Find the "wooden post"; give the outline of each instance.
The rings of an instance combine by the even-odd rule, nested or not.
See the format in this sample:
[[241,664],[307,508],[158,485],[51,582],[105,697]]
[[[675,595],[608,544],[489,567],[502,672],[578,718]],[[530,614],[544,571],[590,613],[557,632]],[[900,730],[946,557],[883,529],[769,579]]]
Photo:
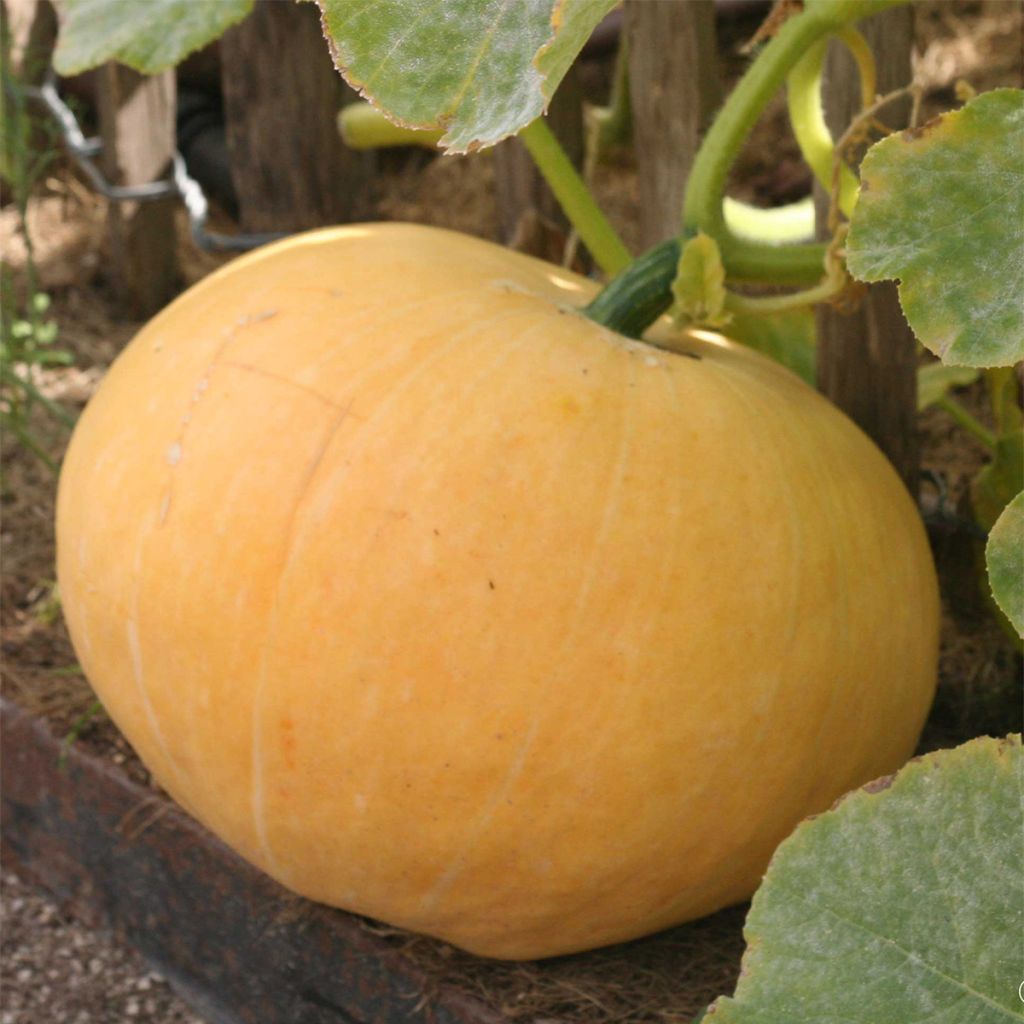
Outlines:
[[[888,457],[916,499],[919,487],[919,462],[916,428],[917,345],[900,309],[894,283],[886,282],[870,286],[858,311],[844,315],[828,307],[819,307],[816,315],[818,336],[817,378],[819,390],[844,411],[868,434]],[[861,27],[877,58],[879,94],[884,94],[907,84],[912,78],[910,59],[913,36],[913,10],[902,6],[873,17]],[[833,44],[825,69],[826,116],[835,137],[842,133],[860,107],[860,84],[853,62],[842,48]],[[891,104],[881,116],[892,128],[904,127],[909,113],[909,99],[906,105]],[[827,201],[820,187],[817,191],[819,237],[827,238]]]
[[56,12],[50,0],[4,0],[0,5],[0,16],[10,34],[12,67],[15,75],[24,83],[36,85],[42,81],[55,44],[58,28]]
[[[495,191],[502,242],[517,249],[558,263],[562,256],[561,250],[568,224],[555,197],[542,178],[525,147],[519,139],[511,138],[494,147]],[[582,110],[582,87],[574,65],[561,82],[549,108],[548,117],[549,124],[575,166],[581,169],[584,155],[584,136]]]
[[[100,69],[97,78],[97,96],[104,172],[111,182],[128,186],[146,184],[166,177],[175,148],[175,78],[173,70],[149,77],[111,62]],[[112,275],[115,287],[131,316],[146,317],[157,311],[173,297],[179,284],[174,217],[178,199],[172,198],[150,202],[111,202],[109,214]]]
[[626,0],[625,22],[629,43],[629,69],[640,199],[640,243],[643,250],[679,233],[685,184],[701,138],[722,96],[716,57],[713,0]]
[[221,73],[228,144],[242,229],[251,232],[290,232],[359,219],[368,212],[368,155],[349,150],[340,139],[336,120],[347,88],[331,61],[315,5],[306,3],[257,2],[250,15],[221,38]]

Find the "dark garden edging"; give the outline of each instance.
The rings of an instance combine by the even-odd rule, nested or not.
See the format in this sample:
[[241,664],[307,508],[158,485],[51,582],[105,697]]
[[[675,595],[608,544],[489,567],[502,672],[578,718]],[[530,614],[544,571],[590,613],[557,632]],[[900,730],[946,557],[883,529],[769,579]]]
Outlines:
[[5,862],[45,888],[91,925],[111,929],[136,948],[212,1024],[501,1024],[493,1012],[468,996],[436,989],[405,959],[349,915],[298,899],[240,859],[166,799],[129,780],[118,768],[72,746],[63,757],[61,743],[45,722],[0,699],[0,741],[2,745],[2,851]]

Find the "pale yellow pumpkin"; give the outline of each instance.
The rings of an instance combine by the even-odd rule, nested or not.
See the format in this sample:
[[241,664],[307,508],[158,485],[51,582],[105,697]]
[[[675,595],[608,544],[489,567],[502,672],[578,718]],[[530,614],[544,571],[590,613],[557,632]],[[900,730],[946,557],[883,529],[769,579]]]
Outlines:
[[912,752],[934,691],[938,602],[930,552],[915,507],[883,457],[848,420],[785,369],[713,335],[690,336],[681,355],[619,337],[574,312],[596,287],[582,278],[473,238],[422,227],[372,224],[310,233],[250,254],[204,280],[151,321],[117,361],[78,425],[62,472],[58,515],[59,581],[70,632],[86,673],[116,723],[170,794],[242,855],[297,892],[501,958],[534,958],[616,942],[695,917],[750,895],[775,847],[799,820],[865,780],[896,769]]

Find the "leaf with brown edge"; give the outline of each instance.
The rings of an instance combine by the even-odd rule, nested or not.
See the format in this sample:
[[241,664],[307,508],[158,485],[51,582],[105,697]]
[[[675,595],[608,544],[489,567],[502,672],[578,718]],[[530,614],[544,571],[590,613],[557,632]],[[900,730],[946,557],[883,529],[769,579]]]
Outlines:
[[253,0],[146,0],[142,2],[119,2],[115,0],[63,0],[61,6],[62,22],[54,58],[54,67],[61,75],[72,75],[114,60],[145,74],[155,74],[174,66],[190,54],[220,36],[229,27],[245,18],[251,12]]
[[981,367],[1008,365],[1024,358],[1024,165],[1024,91],[999,89],[980,95],[958,111],[947,113],[922,127],[890,136],[873,146],[861,164],[862,185],[847,241],[848,270],[862,281],[898,279],[900,301],[906,318],[921,342],[948,364]]
[[895,775],[848,794],[829,811],[806,821],[778,848],[749,912],[745,929],[748,947],[734,997],[718,999],[706,1017],[706,1024],[863,1024],[993,1024],[1022,1020],[1024,1006],[1016,990],[1020,982],[1020,937],[1024,923],[1024,872],[1020,855],[1024,766],[1019,735],[1000,740],[983,738],[914,760]]
[[490,146],[515,133],[542,114],[562,77],[598,22],[615,6],[617,0],[317,0],[336,66],[353,87],[396,123],[411,128],[444,129],[441,146],[454,154]]

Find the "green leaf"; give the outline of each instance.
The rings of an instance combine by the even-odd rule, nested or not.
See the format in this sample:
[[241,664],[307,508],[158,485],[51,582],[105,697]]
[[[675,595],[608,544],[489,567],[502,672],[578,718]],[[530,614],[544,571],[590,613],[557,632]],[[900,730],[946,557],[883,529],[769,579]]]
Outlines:
[[731,338],[769,356],[796,373],[812,386],[815,382],[816,333],[814,314],[810,307],[771,315],[735,313],[725,332]]
[[745,929],[748,946],[734,997],[718,999],[707,1019],[715,1024],[988,1024],[1022,1020],[1020,938],[1024,924],[1024,874],[1020,852],[1024,771],[1019,735],[1001,741],[984,738],[913,761],[891,780],[881,780],[847,796],[833,810],[804,822],[778,849],[751,907]]
[[540,50],[535,61],[543,80],[543,92],[546,101],[550,101],[558,85],[600,21],[618,4],[619,0],[553,0],[550,21],[554,34],[550,42]]
[[686,241],[682,249],[675,278],[672,287],[674,302],[672,313],[677,321],[695,326],[720,327],[731,322],[732,317],[725,309],[726,294],[725,283],[725,272],[717,241],[700,231],[696,236]]
[[446,130],[440,144],[452,153],[466,152],[493,144],[513,134],[542,114],[567,68],[597,24],[618,0],[318,0],[335,63],[351,85],[393,120],[406,127]]
[[1003,511],[990,531],[985,554],[991,589],[996,602],[1019,635],[1024,639],[1024,491],[1015,497]]
[[870,149],[862,164],[862,185],[847,241],[849,271],[864,282],[898,278],[900,301],[908,322],[922,343],[948,364],[981,367],[1010,365],[1024,358],[1024,164],[1024,91],[1000,88],[978,96],[961,109],[944,115],[919,128],[888,136]]
[[62,0],[63,19],[54,58],[54,67],[61,75],[72,75],[114,60],[145,74],[155,74],[174,66],[191,53],[217,38],[230,26],[242,20],[252,9],[253,0],[150,0],[130,2],[119,0]]
[[972,384],[978,379],[979,373],[976,368],[948,366],[936,361],[920,367],[917,374],[917,409],[921,411],[944,398],[950,390]]

